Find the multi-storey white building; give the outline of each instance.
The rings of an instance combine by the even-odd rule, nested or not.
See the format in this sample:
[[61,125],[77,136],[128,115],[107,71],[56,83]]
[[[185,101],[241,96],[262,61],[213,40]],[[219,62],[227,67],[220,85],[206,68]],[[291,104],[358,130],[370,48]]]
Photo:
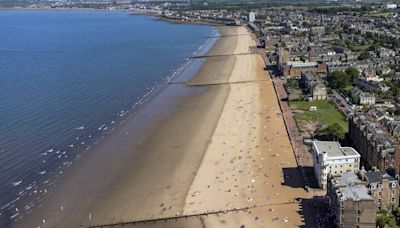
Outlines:
[[250,12],[249,15],[249,22],[252,23],[255,21],[255,13],[254,12]]
[[349,172],[358,172],[360,163],[360,154],[354,149],[350,147],[341,147],[338,142],[330,141],[313,141],[312,147],[314,166],[314,172],[319,185],[321,188],[325,189],[327,184],[327,180],[329,175],[334,176],[340,176],[344,173]]

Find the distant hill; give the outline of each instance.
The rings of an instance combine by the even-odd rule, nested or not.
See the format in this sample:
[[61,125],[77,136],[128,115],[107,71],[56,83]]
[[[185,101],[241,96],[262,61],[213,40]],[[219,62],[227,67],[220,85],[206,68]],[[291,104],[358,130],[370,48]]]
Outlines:
[[12,7],[25,6],[31,4],[40,2],[41,1],[33,0],[0,0],[0,6],[3,7]]

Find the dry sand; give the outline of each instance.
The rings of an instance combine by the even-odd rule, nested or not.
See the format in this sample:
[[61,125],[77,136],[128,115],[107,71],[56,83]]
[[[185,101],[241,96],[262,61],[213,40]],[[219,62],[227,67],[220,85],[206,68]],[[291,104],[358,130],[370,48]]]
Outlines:
[[[264,64],[260,55],[238,55],[229,82],[237,82],[253,80],[256,82],[238,83],[232,83],[230,92],[226,103],[209,146],[186,199],[185,213],[195,213],[210,210],[224,210],[228,208],[239,208],[257,205],[272,205],[273,210],[282,210],[281,212],[267,213],[270,207],[254,209],[252,214],[243,213],[238,215],[236,225],[245,224],[251,227],[270,227],[274,226],[279,227],[286,225],[298,226],[302,224],[300,216],[297,211],[300,205],[294,202],[298,198],[308,198],[300,183],[292,187],[284,185],[286,176],[286,182],[294,183],[296,178],[300,178],[296,169],[296,161],[287,134],[269,74],[263,70]],[[244,53],[249,46],[256,46],[250,36],[238,36],[235,53]],[[223,224],[205,219],[205,224],[212,224],[221,228]],[[288,218],[288,224],[281,223],[283,216]],[[277,221],[272,221],[273,215],[282,218]],[[229,221],[225,227],[230,227],[233,221]],[[245,29],[240,27],[239,33],[244,33]]]
[[[255,207],[251,209],[214,215],[185,218],[156,222],[127,225],[123,227],[239,227],[244,224],[248,227],[268,227],[299,226],[305,224],[300,214],[301,206],[296,198],[310,198],[302,188],[295,161],[272,84],[261,57],[254,54],[242,54],[250,52],[249,47],[255,44],[248,32],[242,27],[227,27],[221,29],[223,36],[208,54],[215,56],[207,58],[201,69],[191,82],[195,83],[238,82],[256,80],[252,82],[224,84],[204,87],[191,87],[186,90],[196,90],[195,94],[178,97],[173,111],[166,107],[153,116],[151,111],[144,109],[141,115],[151,120],[151,124],[143,129],[136,135],[138,116],[132,119],[109,139],[66,172],[62,182],[43,203],[40,210],[36,210],[19,223],[10,225],[12,227],[76,227],[82,225],[112,223],[125,221],[201,213],[209,211],[226,210],[234,208]],[[92,219],[89,223],[89,214]]]
[[[224,82],[225,78],[230,82],[230,91],[222,112],[200,166],[197,171],[186,198],[184,208],[180,215],[189,215],[183,218],[132,224],[127,227],[254,227],[297,227],[305,225],[302,199],[308,199],[312,196],[304,191],[300,174],[297,167],[293,151],[288,138],[279,106],[272,83],[268,74],[264,69],[264,64],[260,55],[235,55],[235,66],[228,77],[218,78],[216,82]],[[235,48],[232,53],[240,53],[249,52],[249,46],[255,46],[251,36],[238,36]],[[197,78],[198,82],[212,83],[213,77],[202,80]],[[247,33],[245,28],[239,28],[237,34]],[[216,211],[231,211],[226,213],[212,214]],[[160,205],[161,210],[165,209],[165,205]],[[205,213],[212,213],[207,215],[201,215]],[[160,217],[166,216],[161,213]],[[200,214],[200,216],[190,216]]]

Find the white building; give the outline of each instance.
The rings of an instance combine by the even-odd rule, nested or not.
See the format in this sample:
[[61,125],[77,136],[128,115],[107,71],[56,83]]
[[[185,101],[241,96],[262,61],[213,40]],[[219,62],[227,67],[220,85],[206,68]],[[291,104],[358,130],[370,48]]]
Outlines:
[[252,23],[255,21],[255,13],[254,12],[250,12],[249,15],[249,22]]
[[387,3],[386,5],[386,9],[396,9],[397,8],[397,4]]
[[325,189],[327,184],[328,176],[340,176],[344,173],[349,172],[358,172],[360,163],[360,154],[354,149],[350,147],[341,147],[338,142],[330,141],[313,141],[312,146],[314,168],[314,172],[319,185],[321,188]]
[[371,105],[375,104],[375,99],[376,101],[374,94],[368,93],[361,93],[359,96],[359,104],[364,105]]

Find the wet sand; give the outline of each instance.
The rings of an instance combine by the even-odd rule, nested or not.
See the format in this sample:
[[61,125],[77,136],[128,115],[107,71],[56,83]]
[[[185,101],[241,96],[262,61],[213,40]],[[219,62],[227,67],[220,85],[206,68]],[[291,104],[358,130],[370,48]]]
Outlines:
[[[124,125],[99,145],[92,151],[83,155],[71,168],[66,171],[54,191],[50,192],[40,206],[17,223],[11,224],[10,227],[77,227],[84,225],[113,222],[152,217],[161,213],[174,215],[178,212],[182,213],[187,193],[208,145],[229,92],[229,85],[205,88],[189,88],[180,84],[172,85],[155,98],[135,116],[127,120]],[[211,72],[217,74],[219,70],[228,76],[234,64],[234,60],[220,68],[206,62],[195,77],[208,78]],[[236,37],[231,37],[217,42],[209,53],[235,46]],[[161,212],[160,204],[168,205],[168,211]],[[221,29],[222,34],[229,33],[232,29]]]
[[[74,165],[67,172],[55,191],[50,193],[39,210],[33,211],[30,215],[11,227],[78,227],[82,225],[99,224],[191,214],[245,207],[256,207],[251,209],[215,215],[191,217],[187,219],[168,220],[156,223],[140,223],[124,227],[239,227],[244,224],[248,227],[266,227],[299,226],[304,224],[300,211],[301,205],[295,199],[309,197],[302,187],[293,152],[285,130],[283,121],[274,90],[268,74],[263,70],[264,66],[261,56],[253,54],[237,55],[231,54],[250,53],[249,46],[256,45],[243,27],[225,27],[220,29],[223,36],[207,55],[218,56],[207,58],[198,73],[190,82],[198,84],[204,83],[254,81],[245,83],[235,83],[202,87],[186,87],[182,85],[173,85],[142,109],[141,113],[132,118],[108,139]],[[180,90],[179,95],[167,91]],[[155,112],[152,106],[162,107]],[[163,106],[166,100],[169,105]]]

